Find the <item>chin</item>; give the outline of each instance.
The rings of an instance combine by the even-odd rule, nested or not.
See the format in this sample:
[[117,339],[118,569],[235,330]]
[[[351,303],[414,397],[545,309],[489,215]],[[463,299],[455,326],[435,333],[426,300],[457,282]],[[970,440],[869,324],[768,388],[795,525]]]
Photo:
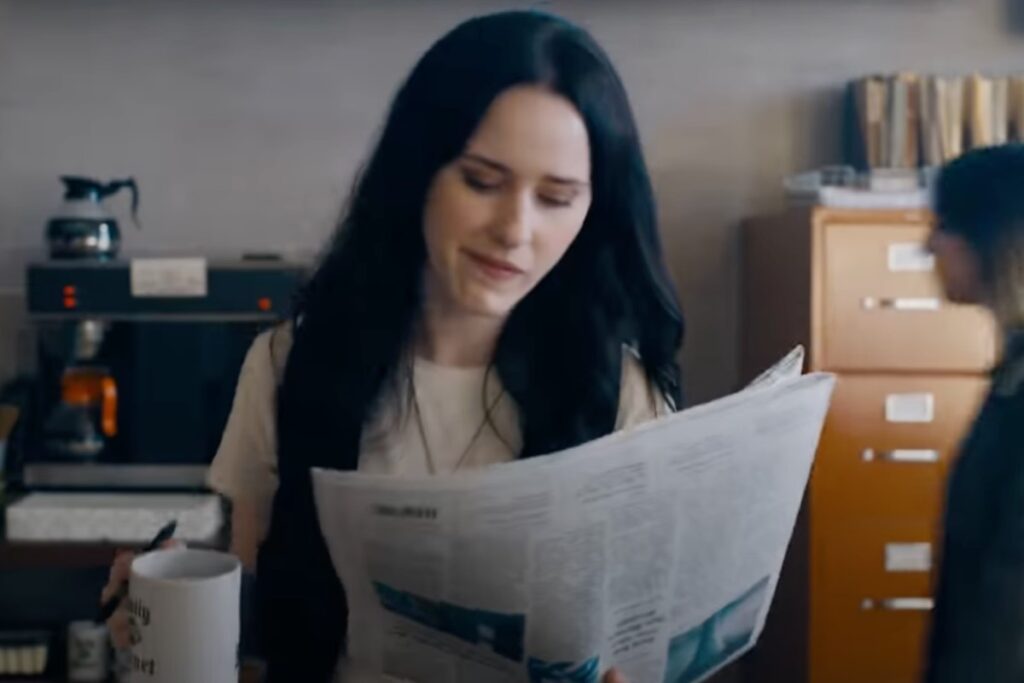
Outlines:
[[470,314],[489,317],[507,317],[521,298],[489,292],[473,292],[459,298],[458,302],[459,308]]
[[477,300],[478,301],[466,302],[460,306],[464,311],[473,315],[484,317],[505,318],[510,314],[514,306],[502,303],[481,301]]

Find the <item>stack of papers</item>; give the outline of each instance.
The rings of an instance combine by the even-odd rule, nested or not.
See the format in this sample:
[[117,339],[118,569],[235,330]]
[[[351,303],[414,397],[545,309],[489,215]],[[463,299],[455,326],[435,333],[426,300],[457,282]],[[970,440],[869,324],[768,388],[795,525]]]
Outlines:
[[969,140],[971,148],[977,148],[1005,144],[1008,138],[1009,82],[1006,78],[987,78],[976,74],[967,79],[966,94],[967,119]]
[[968,77],[920,76],[911,72],[886,76],[880,75],[863,78],[853,83],[864,162],[871,169],[906,169],[921,166],[938,167],[959,156],[966,150],[1003,144],[1012,139],[1024,140],[1024,77],[989,77],[976,74]]
[[224,519],[219,497],[213,494],[66,493],[31,493],[6,508],[6,539],[12,541],[146,543],[169,521],[177,520],[176,538],[188,542],[209,542],[220,533]]
[[964,138],[964,79],[929,76],[924,79],[921,89],[921,129],[922,151],[925,165],[940,166],[962,154]]
[[818,205],[841,208],[868,209],[904,209],[909,210],[927,208],[930,202],[930,192],[925,188],[908,191],[874,191],[855,188],[824,187],[819,190],[818,197]]
[[921,116],[920,82],[918,75],[911,73],[903,73],[893,76],[873,76],[859,80],[854,85],[854,89],[867,166],[873,168],[916,168],[919,164],[918,127]]

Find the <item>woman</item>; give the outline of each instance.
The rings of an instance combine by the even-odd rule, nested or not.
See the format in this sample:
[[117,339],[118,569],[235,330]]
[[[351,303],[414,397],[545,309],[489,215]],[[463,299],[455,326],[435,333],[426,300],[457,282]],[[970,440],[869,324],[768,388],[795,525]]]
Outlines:
[[971,152],[948,165],[940,177],[936,197],[938,224],[929,241],[948,297],[955,302],[981,304],[990,307],[1005,336],[1003,359],[993,372],[990,393],[953,469],[948,493],[943,548],[927,676],[929,683],[1006,682],[1024,680],[1024,333],[1024,146],[1013,145]]
[[[313,466],[403,475],[448,472],[557,451],[661,415],[681,401],[676,356],[682,339],[683,323],[661,256],[651,187],[625,91],[606,55],[584,31],[557,17],[535,12],[507,12],[466,21],[429,48],[400,89],[327,253],[299,299],[292,325],[256,339],[243,368],[232,414],[211,472],[211,485],[233,501],[233,548],[249,564],[258,552],[258,615],[271,680],[329,681],[343,650],[345,600],[318,528],[309,476]],[[357,679],[341,660],[341,680]]]

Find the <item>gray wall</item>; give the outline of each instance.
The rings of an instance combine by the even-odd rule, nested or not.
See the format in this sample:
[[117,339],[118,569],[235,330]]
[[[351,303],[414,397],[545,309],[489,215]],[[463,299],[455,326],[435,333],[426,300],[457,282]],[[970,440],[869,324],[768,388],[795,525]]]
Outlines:
[[[376,2],[139,0],[0,0],[0,377],[11,371],[23,260],[41,245],[41,228],[59,195],[57,174],[77,171],[102,177],[134,174],[141,182],[144,232],[127,235],[130,251],[171,250],[315,249],[326,233],[398,81],[429,43],[452,24],[477,11],[529,4],[522,2],[380,0]],[[690,324],[684,359],[692,398],[701,400],[727,391],[736,383],[738,223],[743,216],[780,207],[779,181],[784,173],[838,159],[840,84],[865,72],[915,69],[954,72],[1024,70],[1024,40],[1011,31],[1009,0],[677,0],[673,2],[562,0],[548,6],[587,25],[613,56],[633,98],[658,196],[664,241]]]

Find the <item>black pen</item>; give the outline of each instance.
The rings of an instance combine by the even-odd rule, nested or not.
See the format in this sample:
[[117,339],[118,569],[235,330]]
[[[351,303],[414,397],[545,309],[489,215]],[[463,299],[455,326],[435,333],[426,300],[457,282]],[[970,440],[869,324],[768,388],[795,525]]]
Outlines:
[[[117,593],[102,605],[96,620],[97,623],[105,623],[114,613],[126,595],[127,581]],[[140,554],[155,550],[172,537],[176,529],[177,521],[173,519],[161,528],[156,535],[140,552]]]

